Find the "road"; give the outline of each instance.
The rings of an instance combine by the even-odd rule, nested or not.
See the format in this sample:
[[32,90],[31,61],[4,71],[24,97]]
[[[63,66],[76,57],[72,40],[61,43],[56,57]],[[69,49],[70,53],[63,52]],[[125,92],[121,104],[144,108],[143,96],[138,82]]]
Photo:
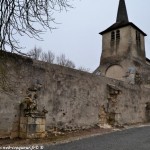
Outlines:
[[45,150],[150,150],[150,127],[147,126],[147,127],[134,128],[121,131],[119,131],[103,135],[87,138],[80,140],[64,144],[54,145],[45,146],[44,149]]

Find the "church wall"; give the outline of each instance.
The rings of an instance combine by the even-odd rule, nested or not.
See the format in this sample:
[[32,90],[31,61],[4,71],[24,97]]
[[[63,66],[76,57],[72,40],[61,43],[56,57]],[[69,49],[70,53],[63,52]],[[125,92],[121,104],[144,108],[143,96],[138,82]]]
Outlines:
[[119,42],[117,51],[118,53],[116,54],[120,57],[125,57],[128,53],[129,55],[129,47],[130,33],[129,27],[128,26],[126,27],[119,28],[120,32],[120,42]]
[[131,35],[131,48],[132,52],[131,50],[132,57],[133,56],[137,58],[138,57],[138,53],[136,39],[136,29],[135,29],[131,26],[130,25]]
[[[110,50],[110,41],[111,39],[110,32],[106,33],[102,36],[102,53],[104,54],[100,56],[102,57],[103,56],[104,58],[110,56],[111,51]],[[101,57],[101,59],[102,59],[102,58]]]
[[145,61],[145,42],[143,34],[140,33],[140,42],[141,40],[140,49],[137,45],[136,38],[136,31],[138,30],[134,29],[136,28],[130,27],[131,33],[131,47],[132,51],[131,52],[133,57],[137,57],[135,58],[140,59],[144,61]]
[[[120,31],[120,39],[118,43],[116,40],[113,42],[111,42],[111,32],[105,33],[102,38],[102,53],[101,58],[102,56],[101,61],[103,58],[107,58],[112,57],[113,59],[113,56],[116,57],[114,56],[118,57],[126,55],[128,52],[129,47],[130,33],[130,29],[128,25],[127,27],[123,27],[119,29]],[[112,30],[115,31],[117,30]]]

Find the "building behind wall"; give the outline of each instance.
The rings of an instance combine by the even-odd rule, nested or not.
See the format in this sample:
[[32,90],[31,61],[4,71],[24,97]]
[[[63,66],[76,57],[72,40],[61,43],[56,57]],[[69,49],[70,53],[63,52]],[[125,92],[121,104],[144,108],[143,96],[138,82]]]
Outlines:
[[148,36],[142,30],[133,23],[129,21],[126,7],[125,2],[124,0],[120,0],[118,8],[118,14],[117,12],[116,22],[105,30],[99,33],[102,35],[102,52],[100,64],[98,68],[96,69],[94,73],[99,74],[101,74],[107,77],[114,78],[119,80],[126,81],[131,83],[135,83],[134,81],[136,77],[136,72],[138,78],[142,77],[141,78],[142,81],[137,81],[140,82],[146,82],[146,80],[148,80],[147,74],[149,73],[150,68],[148,64],[149,60],[146,58],[145,53],[145,36]]

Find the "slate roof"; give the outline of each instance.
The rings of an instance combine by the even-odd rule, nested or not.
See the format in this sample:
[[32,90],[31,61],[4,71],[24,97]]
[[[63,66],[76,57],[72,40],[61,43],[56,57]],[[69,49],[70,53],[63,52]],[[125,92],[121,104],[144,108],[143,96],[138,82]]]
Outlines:
[[116,17],[116,22],[128,22],[128,16],[125,2],[124,0],[120,0],[118,8],[117,19]]
[[120,28],[131,25],[132,27],[136,29],[140,32],[145,36],[147,36],[147,34],[145,33],[134,24],[131,22],[119,22],[115,23],[109,27],[105,30],[99,33],[99,34],[103,35],[103,34],[113,30],[115,30],[119,28]]

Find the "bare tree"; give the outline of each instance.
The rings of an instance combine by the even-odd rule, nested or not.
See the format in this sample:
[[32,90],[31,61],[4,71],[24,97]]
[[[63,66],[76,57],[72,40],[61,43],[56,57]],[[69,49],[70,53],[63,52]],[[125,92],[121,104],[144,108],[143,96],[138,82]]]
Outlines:
[[90,69],[88,68],[83,67],[79,67],[78,70],[86,72],[90,72]]
[[66,55],[62,54],[61,55],[57,57],[57,64],[64,66],[65,66],[67,61],[65,56]]
[[[55,59],[55,55],[54,53],[50,51],[46,52],[42,52],[42,49],[41,48],[37,48],[36,45],[33,49],[28,52],[28,56],[32,58],[33,59],[37,60],[41,60],[45,62],[47,62],[51,64],[53,64]],[[66,58],[65,54],[60,54],[62,55],[58,56],[56,62],[57,60],[57,64],[59,64],[59,65],[71,68],[75,68],[75,65],[71,60],[67,59]]]
[[55,55],[53,52],[49,51],[47,53],[43,52],[40,57],[42,61],[43,61],[47,62],[51,64],[54,63]]
[[16,40],[16,34],[19,34],[20,36],[27,35],[30,37],[34,37],[35,38],[40,39],[39,34],[46,30],[47,28],[51,30],[52,29],[54,29],[53,24],[55,21],[53,14],[56,11],[61,11],[68,8],[71,8],[71,5],[67,2],[70,0],[0,0],[0,50],[6,50],[8,47],[11,48],[11,52],[16,51],[20,52],[19,51],[20,47],[19,45],[19,41]]
[[64,54],[61,54],[61,55],[57,57],[57,64],[71,68],[75,68],[75,65],[71,60],[67,59],[66,58]]
[[71,60],[67,59],[66,66],[66,67],[73,68],[74,70],[75,66],[75,65]]
[[36,46],[28,52],[29,57],[33,58],[31,59],[39,60],[41,55],[42,49],[41,48],[37,48]]

